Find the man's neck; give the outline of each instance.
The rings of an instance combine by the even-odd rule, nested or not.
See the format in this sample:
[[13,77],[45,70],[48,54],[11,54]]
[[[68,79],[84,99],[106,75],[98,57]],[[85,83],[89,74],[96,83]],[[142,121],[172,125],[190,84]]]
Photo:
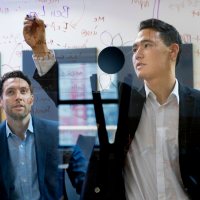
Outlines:
[[160,105],[164,104],[167,100],[175,85],[176,80],[175,77],[170,77],[172,78],[164,79],[149,81],[145,81],[145,83],[148,87],[149,89],[153,91],[156,96],[157,100],[158,101]]
[[25,117],[25,118],[17,120],[15,119],[8,118],[7,121],[8,125],[12,132],[22,139],[23,141],[25,138],[25,134],[24,134],[28,127],[30,119],[30,114]]

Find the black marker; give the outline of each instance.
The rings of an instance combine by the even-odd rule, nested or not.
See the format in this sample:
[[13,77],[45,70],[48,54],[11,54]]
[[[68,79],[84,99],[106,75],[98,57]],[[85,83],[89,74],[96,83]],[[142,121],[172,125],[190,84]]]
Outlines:
[[[28,20],[35,21],[36,17],[33,15],[28,15],[27,13],[26,18]],[[46,25],[44,23],[44,25],[46,29]]]
[[28,15],[27,13],[26,18],[26,19],[34,21],[35,20],[35,16],[31,15]]

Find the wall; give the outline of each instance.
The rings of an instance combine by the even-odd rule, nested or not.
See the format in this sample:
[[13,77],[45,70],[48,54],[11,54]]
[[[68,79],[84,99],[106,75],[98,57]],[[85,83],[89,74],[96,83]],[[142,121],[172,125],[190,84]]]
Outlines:
[[138,24],[143,19],[155,17],[166,21],[177,27],[185,43],[193,43],[194,73],[194,88],[200,88],[200,32],[198,28],[200,24],[200,1],[196,0],[0,0],[0,22],[1,26],[0,37],[1,67],[1,74],[14,69],[21,69],[22,61],[22,50],[26,50],[30,49],[26,44],[23,39],[22,31],[23,27],[23,21],[26,14],[35,13],[44,20],[47,26],[47,38],[48,46],[55,49],[74,48],[97,47],[99,51],[104,48],[111,45],[118,46],[132,45],[134,38],[136,37]]

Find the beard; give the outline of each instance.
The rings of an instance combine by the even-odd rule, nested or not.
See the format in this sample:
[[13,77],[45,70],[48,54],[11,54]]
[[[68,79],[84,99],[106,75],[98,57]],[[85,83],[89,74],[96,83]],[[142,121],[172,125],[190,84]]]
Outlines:
[[27,115],[30,113],[13,113],[9,115],[13,120],[20,120],[20,121],[27,117]]
[[30,114],[31,110],[32,109],[28,107],[24,107],[24,110],[19,112],[13,111],[12,109],[8,109],[5,111],[7,116],[10,116],[8,117],[14,120],[19,120],[17,121],[21,120],[20,121],[24,119]]

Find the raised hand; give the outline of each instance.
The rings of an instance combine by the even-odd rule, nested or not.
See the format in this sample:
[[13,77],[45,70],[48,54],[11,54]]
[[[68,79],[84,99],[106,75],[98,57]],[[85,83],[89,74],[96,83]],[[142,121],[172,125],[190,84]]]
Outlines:
[[38,17],[34,15],[35,16],[26,15],[24,22],[23,32],[24,38],[26,42],[32,49],[35,55],[41,56],[45,56],[49,51],[47,47],[46,41],[45,28],[46,27],[43,20],[39,19]]

